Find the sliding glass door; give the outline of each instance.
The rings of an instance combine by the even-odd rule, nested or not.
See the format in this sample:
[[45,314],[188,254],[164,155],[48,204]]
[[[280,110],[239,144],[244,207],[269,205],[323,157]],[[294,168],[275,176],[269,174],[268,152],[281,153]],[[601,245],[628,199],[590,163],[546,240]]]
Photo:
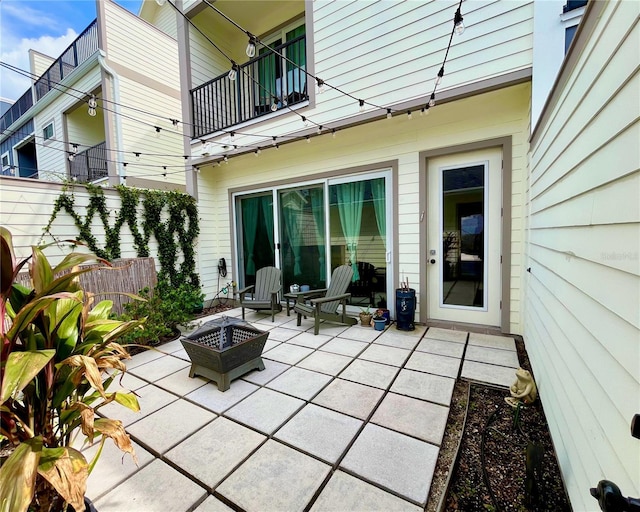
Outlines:
[[255,271],[263,266],[274,265],[282,270],[284,291],[288,291],[292,283],[312,289],[328,287],[331,273],[338,265],[349,264],[353,269],[353,278],[348,291],[352,294],[351,305],[393,308],[387,301],[387,291],[391,286],[391,234],[388,228],[391,224],[390,197],[390,170],[317,181],[296,186],[285,186],[259,193],[238,195],[235,200],[238,265],[238,280],[241,287],[255,282]]

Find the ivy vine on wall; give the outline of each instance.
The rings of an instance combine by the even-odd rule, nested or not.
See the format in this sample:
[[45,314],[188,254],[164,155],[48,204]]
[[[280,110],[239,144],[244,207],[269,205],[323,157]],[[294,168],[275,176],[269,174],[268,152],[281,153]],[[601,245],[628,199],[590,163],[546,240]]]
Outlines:
[[[121,248],[120,235],[123,225],[127,225],[134,239],[134,247],[138,257],[149,257],[149,242],[153,236],[158,244],[158,260],[160,264],[158,280],[166,280],[177,288],[182,282],[200,287],[199,277],[195,271],[195,252],[194,245],[199,233],[199,227],[197,205],[194,198],[188,195],[174,191],[142,190],[119,185],[115,187],[120,196],[121,208],[115,215],[114,224],[110,223],[110,212],[107,206],[103,188],[92,184],[86,184],[86,189],[89,195],[89,201],[84,218],[79,212],[83,207],[76,206],[73,190],[65,189],[55,202],[53,211],[44,232],[49,235],[53,223],[61,211],[66,212],[73,220],[78,230],[77,240],[82,241],[98,256],[110,261],[121,257]],[[105,242],[102,248],[92,229],[96,214],[105,231]]]

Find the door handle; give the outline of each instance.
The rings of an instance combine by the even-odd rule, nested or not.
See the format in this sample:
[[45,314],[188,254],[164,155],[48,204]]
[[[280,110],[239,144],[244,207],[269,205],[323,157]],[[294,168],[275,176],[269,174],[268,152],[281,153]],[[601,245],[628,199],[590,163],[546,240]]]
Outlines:
[[436,262],[436,260],[435,259],[431,259],[430,262],[431,264],[435,264]]

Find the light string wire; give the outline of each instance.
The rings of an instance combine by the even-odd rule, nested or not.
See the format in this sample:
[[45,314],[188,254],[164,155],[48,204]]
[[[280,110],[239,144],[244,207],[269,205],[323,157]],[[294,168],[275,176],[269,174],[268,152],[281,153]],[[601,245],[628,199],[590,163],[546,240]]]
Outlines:
[[[202,0],[212,9],[248,36],[268,49],[273,53],[293,65],[299,70],[315,80],[318,85],[322,84],[333,89],[342,94],[358,101],[360,105],[365,104],[387,111],[387,117],[392,112],[400,112],[400,110],[380,106],[358,98],[323,80],[307,71],[281,53],[276,51],[270,46],[264,43],[206,0]],[[157,133],[162,129],[166,132],[187,137],[191,142],[195,139],[191,135],[169,130],[111,109],[105,108],[104,103],[110,103],[142,113],[146,115],[168,119],[175,127],[179,123],[187,126],[196,126],[194,124],[163,116],[137,108],[100,98],[103,103],[102,109],[156,129]],[[279,147],[275,143],[278,138],[283,139],[290,138],[310,141],[310,135],[301,136],[293,132],[287,134],[271,135],[229,130],[217,130],[230,135],[240,135],[270,139],[274,142],[274,146]],[[205,34],[176,6],[169,0],[169,4],[217,50],[239,71],[240,67]],[[235,144],[199,138],[201,144],[210,143],[222,146],[226,148],[233,147],[233,151],[242,148],[256,150],[256,154],[265,147],[258,144]],[[461,22],[460,10],[463,0],[460,0],[442,65],[437,77],[442,78],[459,16]],[[84,97],[94,95],[57,83],[51,87],[76,99],[85,101]],[[287,104],[284,104],[290,111],[296,113],[302,120],[314,125],[318,128],[318,135],[325,127],[326,133],[330,131],[335,135],[337,129],[327,125],[323,126],[293,109]],[[189,159],[188,155],[145,153],[133,151],[134,156],[154,156]],[[31,73],[6,63],[0,61],[0,65],[30,78],[40,78]],[[439,83],[437,79],[429,102],[422,108],[423,112],[433,106],[435,95]],[[132,163],[116,160],[107,161],[128,165],[158,167],[164,168],[168,167],[149,164]],[[256,85],[269,94],[272,93],[253,77],[243,71],[246,76]],[[80,93],[83,97],[78,97],[56,86],[59,86]],[[127,150],[109,149],[110,152],[128,154]],[[219,165],[221,160],[227,161],[228,157],[225,153],[222,159],[215,161]],[[69,144],[75,147],[92,147],[80,144]],[[55,149],[71,154],[68,150],[59,148]],[[19,132],[15,130],[11,135]]]

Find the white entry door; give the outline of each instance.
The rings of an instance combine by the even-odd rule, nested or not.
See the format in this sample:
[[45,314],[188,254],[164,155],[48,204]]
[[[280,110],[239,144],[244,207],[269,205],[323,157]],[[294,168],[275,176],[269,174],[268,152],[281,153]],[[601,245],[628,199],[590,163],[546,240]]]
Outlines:
[[428,161],[428,188],[427,279],[428,319],[499,326],[501,322],[500,302],[501,298],[501,267],[500,258],[501,236],[501,209],[502,157],[500,148],[488,149],[433,158]]

